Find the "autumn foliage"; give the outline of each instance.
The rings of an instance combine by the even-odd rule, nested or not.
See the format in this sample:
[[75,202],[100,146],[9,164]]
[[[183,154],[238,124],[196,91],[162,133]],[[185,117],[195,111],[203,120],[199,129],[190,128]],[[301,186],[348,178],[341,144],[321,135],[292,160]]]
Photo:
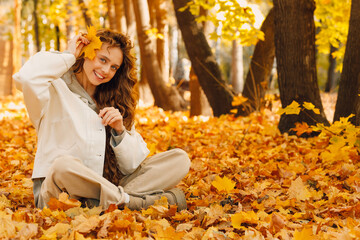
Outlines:
[[[319,131],[319,137],[304,139],[297,136],[281,135],[276,127],[279,119],[276,109],[268,110],[245,117],[236,118],[231,115],[225,115],[219,118],[197,117],[189,118],[186,113],[169,113],[157,108],[139,109],[137,117],[137,128],[147,142],[152,154],[178,147],[187,151],[192,162],[190,172],[179,185],[186,193],[189,208],[178,213],[175,206],[169,206],[164,197],[148,209],[140,211],[118,210],[113,206],[105,211],[99,208],[91,208],[81,207],[79,202],[71,199],[64,193],[57,199],[52,199],[48,208],[41,210],[34,208],[32,192],[31,172],[36,146],[36,134],[28,119],[21,97],[17,97],[2,99],[0,103],[1,142],[0,149],[1,162],[0,215],[0,239],[88,239],[92,238],[123,239],[358,239],[360,235],[360,181],[358,143],[357,138],[358,128],[353,126],[345,118],[329,127],[321,126],[311,127],[299,124],[296,128],[302,131]],[[311,109],[312,105],[305,105],[304,108]]]

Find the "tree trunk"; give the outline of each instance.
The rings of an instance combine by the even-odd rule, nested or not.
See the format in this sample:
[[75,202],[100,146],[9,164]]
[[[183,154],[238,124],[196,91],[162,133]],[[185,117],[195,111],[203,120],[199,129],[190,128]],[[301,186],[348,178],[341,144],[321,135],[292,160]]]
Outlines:
[[[210,116],[212,115],[212,111],[211,107],[201,86],[200,85],[198,78],[195,73],[193,68],[191,68],[190,75],[189,90],[190,88],[191,97],[190,102],[191,100],[190,107],[190,116],[195,116],[199,115]],[[213,40],[209,39],[210,34],[214,29],[214,25],[209,21],[205,21],[199,26],[203,28],[203,32],[205,36],[208,43]],[[209,13],[209,11],[204,9],[205,8],[200,8],[200,15],[203,16],[207,16]]]
[[211,116],[212,114],[211,108],[207,99],[200,85],[197,77],[192,67],[190,74],[190,79],[189,86],[191,94],[190,109],[190,117],[195,116],[201,115],[206,116]]
[[127,31],[127,29],[126,20],[124,7],[123,0],[114,0],[115,15],[116,29],[118,31],[122,33],[126,33]]
[[318,123],[323,123],[328,124],[321,101],[317,80],[315,52],[315,31],[314,18],[315,2],[312,0],[274,0],[275,43],[279,86],[281,103],[284,108],[295,101],[301,104],[304,102],[310,102],[320,110],[320,114],[315,114],[313,111],[303,110],[297,115],[292,114],[290,115],[283,114],[280,119],[279,125],[279,129],[282,133],[287,132],[294,134],[291,129],[295,127],[295,122],[305,122],[309,125],[314,125]]
[[169,40],[169,28],[168,24],[166,4],[167,2],[164,0],[155,0],[156,19],[156,24],[158,31],[158,33],[163,35],[163,38],[157,38],[156,42],[157,46],[156,48],[157,50],[157,57],[159,64],[160,69],[163,75],[163,79],[167,82],[169,82],[169,50],[168,46]]
[[61,50],[61,46],[60,35],[60,30],[59,25],[55,25],[56,41],[56,50],[59,51]]
[[12,79],[13,71],[13,55],[12,57],[13,51],[13,42],[10,40],[4,37],[0,36],[0,66],[2,66],[0,69],[0,96],[4,96],[11,95],[13,92],[13,83]]
[[238,114],[239,115],[245,116],[258,109],[259,109],[264,98],[266,89],[265,88],[270,77],[271,72],[274,62],[275,54],[274,31],[274,11],[275,10],[271,9],[264,21],[261,27],[261,31],[263,31],[265,35],[265,40],[263,41],[259,40],[256,45],[254,51],[248,72],[246,78],[243,90],[242,95],[248,99],[239,109]]
[[87,12],[88,10],[88,9],[85,4],[84,0],[78,0],[78,3],[81,9],[82,13],[86,26],[91,26],[92,24],[91,18],[89,17]]
[[21,0],[15,0],[14,11],[14,25],[15,23],[13,42],[13,74],[19,71],[21,67],[21,42],[22,44],[21,35],[21,9],[22,5]]
[[115,13],[114,9],[113,2],[112,0],[106,0],[107,6],[107,11],[108,9],[107,13],[109,21],[110,29],[116,30],[117,29],[116,24],[115,17]]
[[136,32],[136,23],[135,19],[133,3],[132,0],[124,0],[124,4],[125,14],[127,26],[127,34],[130,36],[132,40],[135,38]]
[[149,37],[145,32],[150,29],[149,21],[150,23],[148,6],[146,0],[136,0],[133,1],[137,27],[138,37],[140,47],[141,59],[148,64],[144,64],[143,69],[144,69],[155,101],[155,105],[159,106],[165,110],[172,110],[177,111],[185,109],[186,107],[185,101],[174,87],[168,87],[165,82],[161,73],[157,59],[156,53],[154,51],[154,45]]
[[327,79],[325,90],[325,92],[330,92],[335,88],[336,82],[335,70],[336,68],[336,58],[333,57],[332,54],[333,53],[338,49],[336,48],[330,44],[329,62],[329,66],[328,70]]
[[68,18],[65,19],[66,31],[66,36],[67,40],[70,40],[73,30],[73,19],[71,7],[71,0],[67,0],[66,6],[66,10],[67,12]]
[[40,41],[39,30],[39,26],[37,12],[38,4],[38,0],[34,0],[33,3],[34,6],[33,11],[34,26],[35,40],[36,52],[40,51]]
[[185,6],[191,0],[173,0],[177,20],[184,40],[185,46],[195,72],[201,85],[212,108],[214,116],[219,116],[223,114],[229,113],[232,107],[231,103],[232,103],[233,96],[230,90],[226,85],[225,81],[222,78],[220,70],[202,30],[197,24],[194,17],[187,8],[183,13],[178,10]]
[[231,75],[231,79],[233,90],[236,94],[241,93],[243,89],[244,80],[243,75],[243,47],[236,41],[238,40],[233,40],[232,43],[232,58]]
[[360,123],[360,99],[359,95],[360,81],[360,47],[359,43],[360,31],[359,27],[360,23],[360,0],[352,0],[348,35],[343,65],[343,69],[341,74],[338,95],[336,106],[335,108],[334,121],[340,120],[340,117],[346,117],[351,114],[355,114],[355,117],[351,118],[352,123],[359,125]]

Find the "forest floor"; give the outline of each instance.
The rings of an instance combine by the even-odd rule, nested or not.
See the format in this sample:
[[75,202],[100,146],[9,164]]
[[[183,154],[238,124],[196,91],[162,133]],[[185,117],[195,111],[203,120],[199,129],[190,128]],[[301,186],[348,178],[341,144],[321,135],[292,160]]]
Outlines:
[[[217,118],[203,116],[190,118],[187,112],[170,113],[154,107],[139,110],[137,114],[137,129],[145,139],[152,154],[178,147],[187,151],[192,163],[189,173],[178,186],[186,192],[188,209],[177,213],[175,206],[169,206],[164,199],[148,209],[140,211],[120,210],[111,207],[104,212],[101,208],[80,208],[78,202],[67,199],[65,194],[58,200],[53,199],[49,207],[42,210],[34,208],[31,175],[36,147],[36,134],[27,116],[21,97],[17,96],[0,100],[0,239],[92,239],[96,238],[119,239],[356,239],[360,238],[360,160],[357,138],[358,130],[344,119],[325,130],[317,137],[306,139],[279,133],[277,126],[280,116],[276,114],[280,103],[274,101],[272,110],[267,109],[247,117],[234,118],[231,114]],[[323,100],[328,119],[332,119],[335,104],[334,95],[322,94]]]

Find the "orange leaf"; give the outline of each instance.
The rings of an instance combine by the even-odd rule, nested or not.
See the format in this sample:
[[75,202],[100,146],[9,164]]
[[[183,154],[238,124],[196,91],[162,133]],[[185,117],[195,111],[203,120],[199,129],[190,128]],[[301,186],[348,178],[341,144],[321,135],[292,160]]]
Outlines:
[[59,199],[53,198],[52,197],[48,203],[48,205],[51,210],[55,210],[58,209],[66,211],[67,210],[74,207],[80,207],[82,203],[77,200],[68,198],[69,196],[67,193],[63,192],[59,194]]
[[303,123],[295,123],[295,128],[290,129],[294,131],[295,131],[297,136],[299,136],[303,134],[304,133],[312,133],[312,130],[306,122],[301,122]]

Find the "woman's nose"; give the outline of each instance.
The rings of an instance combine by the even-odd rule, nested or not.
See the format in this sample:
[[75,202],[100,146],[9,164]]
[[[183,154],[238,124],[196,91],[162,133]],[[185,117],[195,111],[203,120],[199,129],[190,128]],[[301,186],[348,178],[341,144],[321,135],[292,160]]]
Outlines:
[[104,65],[103,67],[102,65],[102,69],[103,73],[107,75],[108,73],[109,75],[110,67],[112,66],[108,65]]

